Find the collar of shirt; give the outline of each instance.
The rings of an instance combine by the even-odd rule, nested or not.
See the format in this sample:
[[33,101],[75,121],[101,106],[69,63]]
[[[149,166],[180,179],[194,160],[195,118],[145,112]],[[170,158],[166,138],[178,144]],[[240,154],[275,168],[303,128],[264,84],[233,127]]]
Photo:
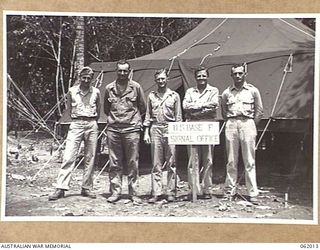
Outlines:
[[240,91],[242,88],[243,90],[243,88],[248,90],[249,88],[248,84],[249,83],[245,82],[244,83],[240,89],[238,89],[235,85],[234,83],[230,88],[231,91],[234,90]]
[[173,91],[171,89],[167,88],[167,89],[163,96],[161,98],[161,96],[158,91],[152,91],[152,92],[156,98],[161,99],[159,100],[165,99],[169,96],[173,94]]
[[196,86],[194,87],[193,88],[193,92],[194,92],[198,93],[200,97],[206,94],[206,92],[211,91],[213,87],[211,85],[207,84],[206,88],[204,89],[202,93],[201,94],[199,90]]
[[206,87],[202,92],[201,94],[199,90],[197,87],[193,87],[193,92],[199,94],[195,96],[193,97],[197,99],[202,97],[206,95],[207,92],[211,92],[213,89],[214,88],[210,85],[208,83]]
[[[133,84],[129,79],[127,87],[125,91],[126,92],[124,92],[120,95],[123,96],[127,94],[133,90],[134,88]],[[118,97],[119,95],[117,88],[117,83],[118,82],[114,81],[111,86],[110,88],[111,92],[112,90]]]
[[82,91],[80,87],[80,83],[78,86],[77,84],[77,88],[76,93],[78,94],[85,95],[92,92],[93,91],[93,87],[91,86],[89,87],[89,91],[85,93],[83,92]]

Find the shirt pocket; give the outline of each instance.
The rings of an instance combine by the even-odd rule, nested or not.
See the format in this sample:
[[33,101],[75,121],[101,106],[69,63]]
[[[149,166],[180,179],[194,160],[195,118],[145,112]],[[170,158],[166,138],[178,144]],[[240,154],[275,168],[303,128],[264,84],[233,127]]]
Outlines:
[[252,97],[248,97],[244,99],[243,100],[242,102],[243,106],[243,110],[246,112],[252,113],[254,110],[254,98]]
[[96,108],[96,104],[95,103],[91,103],[87,106],[86,107],[86,108],[89,114],[93,116],[94,115],[96,115],[96,110],[97,112]]
[[75,114],[79,114],[78,115],[83,112],[84,108],[84,107],[83,103],[72,102],[71,105],[72,112],[71,110],[71,112]]
[[233,112],[236,111],[236,103],[234,99],[228,99],[226,104],[229,112]]
[[118,100],[118,99],[114,97],[110,97],[109,96],[108,101],[110,104],[110,110],[114,111],[116,110],[118,105],[117,106]]
[[125,98],[125,102],[128,109],[130,110],[137,106],[137,97],[133,96],[131,97],[129,96]]
[[161,110],[163,110],[163,114],[166,121],[175,121],[175,107],[174,109],[175,104],[175,100],[172,98],[173,99],[169,99],[165,101],[165,105],[163,109]]

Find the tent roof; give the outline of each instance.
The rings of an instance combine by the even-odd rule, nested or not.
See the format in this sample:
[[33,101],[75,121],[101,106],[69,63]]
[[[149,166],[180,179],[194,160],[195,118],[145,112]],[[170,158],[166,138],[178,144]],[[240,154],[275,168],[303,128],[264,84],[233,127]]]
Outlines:
[[[171,89],[176,89],[182,85],[186,88],[196,84],[193,74],[194,69],[203,61],[203,65],[209,67],[210,77],[210,83],[218,88],[220,93],[231,84],[230,70],[231,64],[244,62],[248,63],[248,81],[257,86],[261,93],[264,105],[264,118],[270,117],[282,79],[283,83],[273,117],[281,119],[303,119],[312,117],[314,69],[314,49],[315,43],[314,32],[295,19],[251,18],[210,18],[203,21],[194,29],[179,40],[164,48],[154,53],[130,60],[131,65],[134,70],[133,79],[139,82],[147,95],[151,91],[157,89],[154,80],[154,70],[172,65],[169,76],[170,80],[168,84]],[[112,81],[116,78],[115,69],[115,62],[100,62],[90,64],[97,74],[103,72],[103,77],[98,85],[101,91],[102,97],[104,96],[105,85]],[[291,53],[293,57],[293,70],[283,79],[285,66]],[[100,122],[105,121],[105,116],[102,111]]]
[[294,19],[249,18],[219,18],[217,19],[206,19],[202,22],[194,29],[179,40],[168,46],[154,53],[143,56],[133,60],[142,60],[163,59],[167,60],[181,53],[180,58],[185,59],[191,59],[196,57],[201,58],[210,53],[215,57],[221,56],[255,54],[260,53],[307,49],[314,48],[314,32],[300,22]]

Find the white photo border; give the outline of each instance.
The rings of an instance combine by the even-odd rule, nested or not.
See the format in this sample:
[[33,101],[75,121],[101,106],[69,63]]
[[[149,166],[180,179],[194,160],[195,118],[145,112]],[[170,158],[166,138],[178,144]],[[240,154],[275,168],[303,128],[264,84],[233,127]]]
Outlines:
[[[314,13],[255,14],[176,14],[161,13],[157,14],[151,13],[113,13],[79,12],[26,11],[4,10],[3,13],[3,101],[3,123],[2,158],[1,211],[1,221],[43,221],[84,222],[88,221],[97,222],[167,222],[198,223],[241,223],[264,224],[289,224],[318,225],[318,165],[319,123],[319,56],[319,45],[320,39],[319,35],[320,23],[320,13]],[[6,32],[7,24],[6,20],[8,15],[39,15],[68,16],[90,16],[113,17],[165,17],[206,18],[283,18],[316,18],[315,59],[314,84],[314,91],[313,144],[313,220],[265,219],[252,219],[228,218],[168,217],[136,217],[132,216],[124,217],[110,217],[96,216],[84,217],[86,216],[76,217],[46,216],[5,216],[6,202],[6,166],[7,128],[7,83],[7,79],[6,75],[7,71],[7,37]]]

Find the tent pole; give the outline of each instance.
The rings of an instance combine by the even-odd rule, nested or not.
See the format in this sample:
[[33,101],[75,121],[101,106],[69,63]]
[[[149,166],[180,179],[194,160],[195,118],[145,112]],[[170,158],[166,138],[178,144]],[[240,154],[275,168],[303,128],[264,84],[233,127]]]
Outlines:
[[290,54],[290,55],[284,69],[284,74],[278,91],[275,102],[272,109],[270,116],[266,125],[256,145],[255,151],[258,147],[262,139],[262,138],[266,131],[268,127],[272,120],[272,118],[274,114],[277,103],[279,99],[282,88],[283,88],[284,82],[288,72],[292,72],[293,54]]
[[103,78],[103,69],[99,74],[95,80],[95,87],[97,87],[99,83],[100,83],[102,79],[99,78]]
[[58,151],[59,153],[59,151],[66,142],[66,140],[65,140],[52,155],[47,161],[38,171],[31,179],[31,182],[33,182],[39,174],[48,164],[57,153]]
[[261,132],[261,136],[259,138],[258,142],[256,143],[255,150],[257,150],[260,143],[261,142],[264,135],[268,127],[271,122],[271,120],[273,119],[269,118],[267,123],[262,133]]
[[104,170],[108,165],[110,161],[109,159],[104,165],[100,172],[98,174],[93,180],[94,183],[96,180],[97,180]]

